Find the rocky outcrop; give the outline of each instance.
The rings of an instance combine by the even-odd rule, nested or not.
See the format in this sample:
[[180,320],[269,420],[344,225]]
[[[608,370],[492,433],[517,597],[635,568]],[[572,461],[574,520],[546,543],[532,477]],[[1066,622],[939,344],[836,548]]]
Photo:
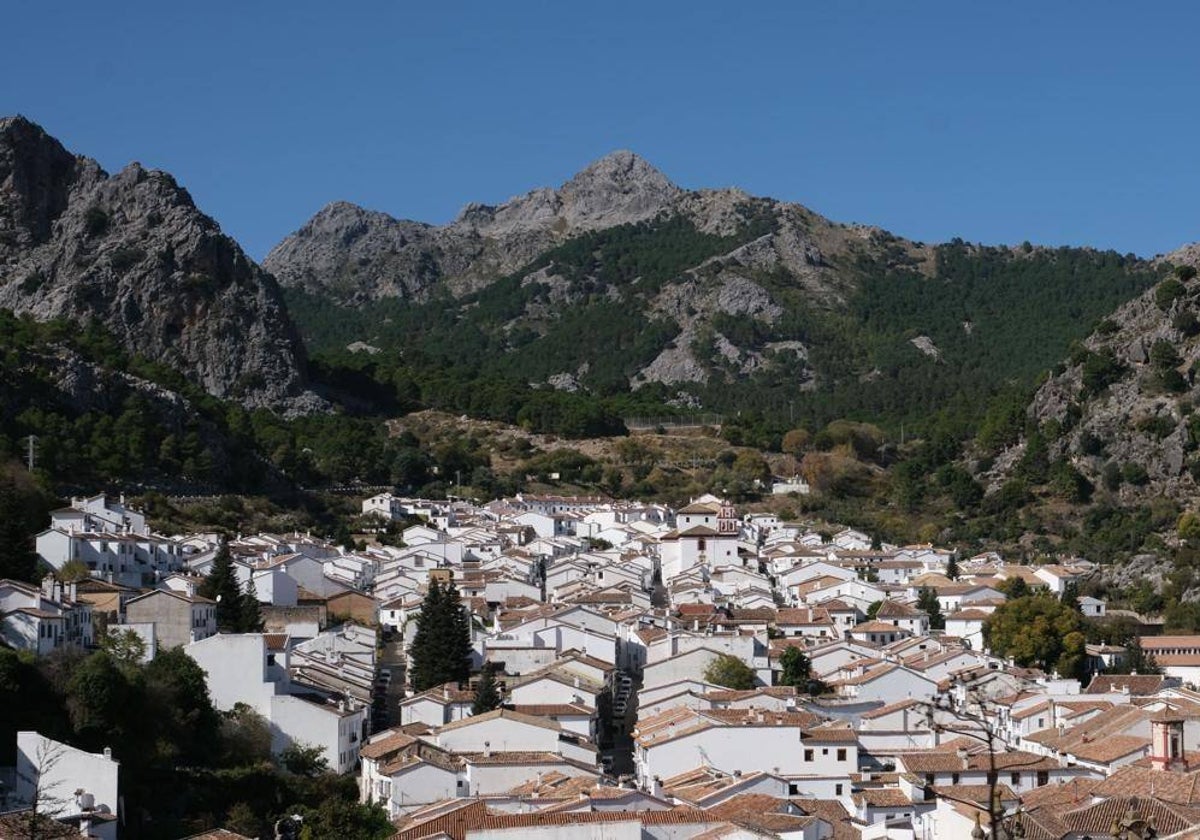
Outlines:
[[467,294],[497,277],[520,268],[557,243],[577,233],[651,219],[671,205],[683,192],[643,159],[628,151],[617,151],[595,162],[556,190],[542,187],[497,206],[469,204],[451,224],[440,227],[397,219],[344,202],[330,204],[272,250],[263,263],[284,285],[324,294],[350,304],[390,296],[423,301],[440,285],[456,295]]
[[[1183,284],[1183,293],[1172,299],[1156,286],[1118,309],[1084,343],[1085,352],[1074,355],[1073,362],[1062,366],[1035,392],[1028,414],[1043,429],[1063,430],[1050,441],[1050,458],[1065,458],[1097,486],[1103,486],[1106,469],[1112,482],[1113,470],[1128,468],[1135,481],[1122,480],[1114,491],[1120,500],[1134,502],[1164,496],[1186,503],[1193,500],[1200,484],[1200,426],[1194,412],[1200,401],[1200,313],[1200,281],[1191,278]],[[1186,246],[1165,259],[1176,265],[1200,265],[1200,246]],[[1003,480],[1015,465],[1014,460],[992,478]]]
[[287,315],[276,282],[245,255],[166,173],[145,169],[135,162],[111,177],[93,160],[73,155],[38,126],[21,117],[0,119],[0,305],[41,319],[64,318],[80,323],[98,321],[128,350],[174,367],[215,396],[292,413],[317,410],[325,404],[306,388],[303,348]]
[[343,202],[333,202],[271,250],[263,264],[282,284],[353,305],[391,296],[420,302],[441,291],[461,297],[529,264],[548,249],[582,233],[663,217],[684,216],[704,233],[729,237],[746,226],[746,207],[777,219],[777,232],[740,247],[723,259],[746,270],[788,270],[800,285],[823,301],[837,301],[847,285],[844,273],[832,270],[831,259],[863,242],[863,230],[835,225],[800,206],[752,197],[737,189],[687,191],[680,188],[642,158],[630,151],[618,151],[597,160],[557,189],[539,188],[496,206],[469,204],[452,223],[441,227],[399,219]]

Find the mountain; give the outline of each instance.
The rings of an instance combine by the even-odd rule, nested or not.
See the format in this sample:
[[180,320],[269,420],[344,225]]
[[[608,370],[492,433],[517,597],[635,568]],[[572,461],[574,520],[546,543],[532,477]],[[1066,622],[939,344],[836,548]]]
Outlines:
[[1036,391],[1027,414],[1038,434],[1026,436],[996,464],[993,480],[1007,480],[1032,458],[1068,462],[1088,480],[1125,504],[1166,499],[1185,504],[1193,502],[1200,484],[1200,418],[1194,411],[1200,396],[1196,375],[1200,367],[1200,284],[1195,275],[1200,263],[1200,245],[1190,244],[1166,256],[1159,262],[1175,270],[1151,289],[1117,309],[1090,334]]
[[[616,152],[592,164],[557,189],[538,189],[497,206],[469,205],[452,224],[437,227],[335,202],[272,250],[263,264],[278,278],[310,351],[348,366],[346,347],[374,353],[373,367],[405,368],[401,378],[420,380],[422,394],[437,390],[439,407],[513,420],[514,390],[486,399],[499,382],[601,396],[623,414],[697,408],[726,413],[755,412],[814,427],[843,416],[901,427],[951,411],[961,427],[978,418],[992,393],[1009,385],[1027,387],[1103,316],[1156,281],[1155,268],[1135,258],[1087,249],[978,246],[956,241],[937,246],[908,241],[880,229],[835,223],[800,205],[749,195],[737,189],[685,190],[632,152]],[[464,394],[451,394],[448,381],[464,387]]]
[[169,174],[131,164],[111,177],[93,160],[70,153],[40,127],[19,116],[0,119],[0,306],[41,319],[64,318],[80,324],[95,320],[117,338],[125,349],[178,369],[212,395],[294,414],[320,409],[324,402],[307,390],[304,349],[287,314],[277,284],[204,214]]
[[572,234],[653,218],[683,192],[641,158],[629,152],[615,152],[588,167],[558,190],[539,189],[495,207],[479,204],[468,205],[453,223],[442,227],[400,220],[344,202],[333,202],[273,249],[263,263],[284,285],[330,295],[344,302],[360,302],[386,296],[425,300],[436,286],[443,284],[459,295],[476,289],[498,276],[513,271]]

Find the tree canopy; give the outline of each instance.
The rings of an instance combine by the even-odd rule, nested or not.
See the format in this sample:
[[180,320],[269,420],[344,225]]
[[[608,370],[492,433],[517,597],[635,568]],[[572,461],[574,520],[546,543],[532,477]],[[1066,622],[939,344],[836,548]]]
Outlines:
[[753,688],[756,681],[756,676],[754,670],[739,658],[728,654],[720,654],[716,659],[709,663],[704,672],[705,681],[740,691]]
[[436,578],[432,578],[417,619],[416,631],[409,652],[409,678],[414,690],[421,691],[449,682],[464,684],[470,676],[471,637],[469,620],[465,612],[457,589],[451,581],[443,587]]
[[1084,621],[1079,612],[1049,594],[1039,594],[1011,600],[1002,605],[985,621],[983,631],[985,640],[994,654],[1004,657],[1011,657],[1018,665],[1042,667],[1046,672],[1057,670],[1065,676],[1076,676],[1081,666],[1079,660],[1086,640],[1083,633]]

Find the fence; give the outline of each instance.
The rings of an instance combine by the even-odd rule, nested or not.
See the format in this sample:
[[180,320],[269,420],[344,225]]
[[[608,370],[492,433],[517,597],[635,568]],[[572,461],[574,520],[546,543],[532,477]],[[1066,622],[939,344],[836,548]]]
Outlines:
[[651,430],[661,427],[665,429],[677,429],[711,427],[720,427],[723,419],[721,415],[706,414],[704,415],[687,416],[683,415],[658,417],[634,417],[624,418],[624,425],[631,431],[640,431]]

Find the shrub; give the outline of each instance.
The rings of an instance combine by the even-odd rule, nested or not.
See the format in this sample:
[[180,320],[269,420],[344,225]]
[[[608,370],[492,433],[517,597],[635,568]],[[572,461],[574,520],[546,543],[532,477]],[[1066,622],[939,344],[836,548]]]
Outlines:
[[1130,462],[1123,465],[1121,469],[1121,476],[1124,482],[1130,484],[1137,486],[1143,486],[1148,482],[1149,476],[1145,467],[1138,463],[1134,462]]
[[1186,293],[1186,289],[1178,279],[1172,278],[1168,278],[1157,285],[1154,295],[1156,305],[1164,311],[1170,309],[1176,300],[1182,297]]
[[84,216],[85,228],[86,233],[89,238],[102,235],[109,229],[110,221],[108,213],[102,208],[95,204],[87,209]]

